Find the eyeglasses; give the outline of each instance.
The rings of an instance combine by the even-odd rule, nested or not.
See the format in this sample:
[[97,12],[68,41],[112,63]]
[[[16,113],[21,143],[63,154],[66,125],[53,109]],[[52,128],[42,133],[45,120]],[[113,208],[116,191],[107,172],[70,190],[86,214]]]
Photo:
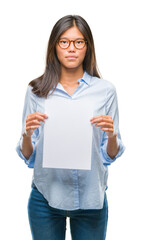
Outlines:
[[70,45],[71,42],[73,42],[73,45],[76,47],[74,48],[80,49],[84,48],[84,47],[87,42],[86,40],[79,38],[81,39],[71,40],[65,38],[61,38],[63,39],[60,39],[57,41],[59,45],[62,49],[67,49]]

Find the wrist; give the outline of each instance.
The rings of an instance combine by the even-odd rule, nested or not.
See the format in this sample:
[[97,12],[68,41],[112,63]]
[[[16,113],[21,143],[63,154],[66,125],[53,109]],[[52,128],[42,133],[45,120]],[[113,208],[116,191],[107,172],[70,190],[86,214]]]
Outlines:
[[31,138],[31,134],[29,134],[26,130],[25,128],[22,134],[23,137],[26,138]]
[[115,139],[117,137],[117,133],[114,129],[114,132],[109,134],[108,135],[108,139]]

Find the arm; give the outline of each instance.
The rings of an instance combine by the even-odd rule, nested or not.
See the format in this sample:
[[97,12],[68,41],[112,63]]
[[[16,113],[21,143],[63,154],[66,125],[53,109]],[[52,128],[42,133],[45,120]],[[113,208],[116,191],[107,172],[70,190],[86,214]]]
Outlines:
[[21,151],[25,158],[28,160],[31,155],[33,151],[33,147],[31,137],[33,133],[33,132],[36,128],[37,130],[41,124],[40,121],[45,122],[45,119],[49,117],[45,114],[39,113],[40,112],[36,112],[31,114],[30,113],[27,117],[26,122],[26,128],[22,136],[23,136],[21,147]]
[[117,154],[119,150],[119,146],[117,140],[117,135],[118,134],[114,133],[114,128],[113,121],[111,116],[104,115],[100,115],[100,116],[93,117],[91,120],[90,118],[91,124],[95,124],[95,127],[100,127],[101,129],[102,130],[106,132],[108,137],[107,148],[107,152],[110,157],[111,158],[113,159]]
[[26,135],[24,132],[23,137],[23,138],[21,146],[21,151],[25,158],[28,159],[29,159],[29,158],[33,152],[33,147],[31,137],[27,136]]
[[90,119],[91,123],[96,125],[94,126],[96,127],[100,127],[103,132],[101,144],[101,153],[102,155],[103,163],[108,165],[115,161],[117,157],[122,156],[120,155],[124,152],[125,148],[122,142],[119,130],[119,125],[118,127],[119,121],[118,108],[117,97],[115,88],[112,88],[108,90],[105,107],[106,111],[106,115],[102,115],[96,116]]
[[113,137],[108,137],[107,150],[107,152],[111,159],[115,159],[113,158],[118,154],[119,150],[119,147],[117,139],[117,134],[113,135]]
[[[33,168],[34,166],[36,151],[36,146],[37,140],[39,136],[39,130],[40,120],[44,120],[42,118],[38,119],[38,125],[35,124],[35,119],[33,119],[33,115],[36,118],[34,115],[38,115],[37,110],[38,99],[36,95],[32,92],[32,87],[30,86],[28,86],[25,97],[23,112],[22,119],[22,127],[21,136],[17,144],[16,148],[17,154],[18,154],[20,158],[24,160],[25,164],[27,164],[29,168]],[[37,128],[35,127],[38,126]],[[26,131],[26,135],[25,133]]]

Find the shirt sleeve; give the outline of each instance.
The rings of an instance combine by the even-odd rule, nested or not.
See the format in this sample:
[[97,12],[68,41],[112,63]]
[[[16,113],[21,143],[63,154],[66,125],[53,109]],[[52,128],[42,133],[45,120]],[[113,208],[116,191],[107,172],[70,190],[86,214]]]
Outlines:
[[39,133],[39,130],[37,129],[35,129],[33,133],[31,138],[33,147],[33,151],[29,158],[27,160],[24,156],[21,151],[21,147],[23,136],[22,138],[22,134],[26,126],[26,121],[27,115],[32,113],[36,112],[37,106],[36,96],[32,91],[32,87],[30,86],[28,86],[25,97],[23,112],[22,119],[22,127],[21,136],[17,144],[16,149],[17,152],[20,158],[24,160],[25,164],[27,164],[29,168],[33,168],[34,166],[36,150],[36,144]]
[[107,149],[108,137],[106,133],[107,132],[103,132],[103,134],[101,144],[101,154],[102,160],[104,165],[109,165],[115,161],[116,159],[122,155],[125,149],[125,147],[123,144],[120,133],[119,128],[119,118],[118,103],[116,90],[114,86],[112,84],[112,87],[108,88],[107,93],[105,109],[106,107],[106,115],[112,116],[113,121],[114,125],[114,130],[116,131],[117,135],[117,141],[119,146],[119,150],[117,154],[114,158],[115,159],[110,158],[110,157],[107,152]]

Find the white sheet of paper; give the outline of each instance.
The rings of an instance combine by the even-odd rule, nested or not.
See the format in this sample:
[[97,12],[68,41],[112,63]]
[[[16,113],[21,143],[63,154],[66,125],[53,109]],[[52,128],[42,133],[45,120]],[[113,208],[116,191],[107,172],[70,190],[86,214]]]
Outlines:
[[43,158],[43,168],[57,168],[76,169],[80,169],[91,170],[91,160],[92,130],[92,126],[89,119],[93,116],[93,110],[91,105],[88,101],[72,99],[66,99],[61,97],[57,97],[53,96],[45,100],[45,113],[49,116],[44,126],[44,135]]

